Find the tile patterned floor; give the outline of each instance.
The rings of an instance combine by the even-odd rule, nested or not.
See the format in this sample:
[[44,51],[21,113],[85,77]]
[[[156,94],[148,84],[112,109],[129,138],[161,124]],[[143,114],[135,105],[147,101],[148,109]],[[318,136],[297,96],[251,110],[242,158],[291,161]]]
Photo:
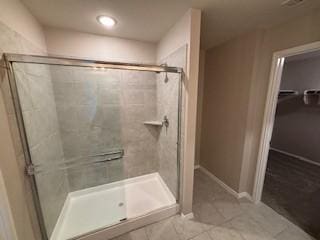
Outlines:
[[307,234],[271,209],[263,204],[255,205],[245,199],[238,200],[228,193],[200,170],[195,170],[195,176],[194,199],[194,212],[195,218],[191,220],[182,219],[179,215],[131,232],[115,238],[114,240],[211,240],[309,240],[313,239]]

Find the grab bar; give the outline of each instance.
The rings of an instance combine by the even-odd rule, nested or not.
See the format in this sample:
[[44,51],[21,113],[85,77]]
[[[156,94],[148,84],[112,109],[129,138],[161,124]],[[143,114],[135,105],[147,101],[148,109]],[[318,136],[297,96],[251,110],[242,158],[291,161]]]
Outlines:
[[[40,173],[45,173],[60,170],[64,170],[81,166],[86,166],[96,164],[105,163],[111,161],[117,160],[123,158],[124,154],[124,150],[122,149],[120,150],[98,154],[86,157],[77,158],[70,161],[62,161],[50,164],[30,164],[26,167],[26,171],[28,175],[34,175]],[[79,162],[79,159],[86,159],[89,158],[101,158],[103,159],[95,159],[92,161],[80,160]],[[102,158],[102,157],[106,157],[107,155],[107,158]]]
[[101,153],[89,156],[90,157],[94,157],[107,156],[115,154],[120,154],[124,155],[124,150],[122,149],[120,150],[114,151],[105,153]]

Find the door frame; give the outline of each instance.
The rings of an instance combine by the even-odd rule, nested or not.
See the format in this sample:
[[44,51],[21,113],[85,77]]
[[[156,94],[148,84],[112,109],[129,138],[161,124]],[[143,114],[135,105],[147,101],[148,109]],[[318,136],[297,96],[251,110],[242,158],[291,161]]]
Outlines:
[[275,117],[277,103],[278,93],[279,92],[285,58],[292,56],[311,52],[320,50],[320,41],[315,42],[279,51],[273,53],[273,57],[270,76],[268,90],[265,107],[264,114],[262,129],[260,138],[260,142],[257,163],[253,193],[253,201],[256,203],[260,203],[262,195],[265,176],[271,139]]

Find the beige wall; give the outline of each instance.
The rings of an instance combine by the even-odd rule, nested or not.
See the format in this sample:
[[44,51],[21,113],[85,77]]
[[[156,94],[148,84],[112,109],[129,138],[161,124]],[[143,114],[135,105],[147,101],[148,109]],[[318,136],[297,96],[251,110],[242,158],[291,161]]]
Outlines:
[[199,166],[200,165],[201,151],[201,141],[202,127],[202,120],[203,104],[203,100],[205,71],[205,65],[206,51],[202,49],[200,50],[199,67],[198,88],[198,94],[197,115],[197,125],[196,130],[197,128],[196,137],[196,149],[195,166]]
[[[22,234],[24,232],[23,227],[16,224],[19,224],[19,219],[17,219],[18,213],[15,213],[21,206],[26,205],[13,200],[16,196],[17,193],[20,198],[23,193],[22,188],[23,184],[21,184],[20,177],[17,169],[18,167],[16,162],[15,153],[13,148],[13,144],[10,133],[8,120],[6,116],[6,112],[5,107],[2,100],[2,94],[0,91],[0,137],[0,152],[1,156],[0,161],[1,161],[0,165],[2,172],[11,172],[3,176],[2,175],[5,186],[6,194],[8,195],[9,203],[11,210],[10,214],[12,214],[13,221],[15,225],[13,231],[18,233],[13,235],[18,235],[20,230]],[[15,178],[17,182],[15,185],[9,183],[9,178],[10,176]],[[30,226],[30,221],[27,216],[27,220],[25,226],[28,227]],[[10,218],[6,219],[9,220]]]
[[186,97],[185,120],[184,164],[184,173],[185,179],[183,187],[184,187],[183,202],[184,200],[184,213],[187,213],[192,210],[193,190],[194,163],[195,161],[196,139],[197,110],[198,92],[199,63],[200,53],[200,43],[201,21],[201,11],[196,9],[191,9],[190,43],[187,58],[187,68]]
[[[265,30],[258,31],[239,37],[208,51],[206,62],[205,90],[202,128],[211,134],[202,134],[201,165],[205,166],[214,174],[231,187],[238,192],[247,192],[252,194],[263,117],[273,52],[292,47],[320,40],[320,9],[307,16],[301,17],[290,22]],[[220,90],[229,90],[224,93]],[[213,152],[209,147],[216,149]],[[222,149],[215,147],[219,145]],[[236,120],[231,120],[232,116]]]
[[7,192],[6,187],[3,180],[3,176],[0,168],[0,239],[5,240],[16,240],[17,238],[16,232],[14,226],[14,224],[10,207],[9,200],[7,196]]
[[201,157],[201,165],[211,171],[220,179],[233,189],[238,191],[242,162],[242,157],[244,146],[246,122],[248,107],[250,88],[252,80],[251,77],[253,70],[253,66],[256,49],[254,47],[260,32],[256,32],[243,36],[207,51],[206,56],[206,62],[204,90],[203,105],[203,111]]
[[20,34],[29,41],[33,43],[36,47],[46,51],[46,47],[44,35],[42,31],[42,27],[37,21],[23,4],[18,0],[0,0],[0,21],[6,24],[10,28],[16,32]]
[[190,43],[190,33],[191,15],[191,11],[188,11],[171,28],[162,38],[157,45],[157,62],[159,62],[163,59],[167,57],[181,47],[187,44],[188,46]]
[[122,38],[110,37],[65,30],[53,28],[46,28],[45,33],[48,51],[49,54],[56,55],[74,57],[88,59],[92,59],[108,61],[130,62],[137,63],[145,63],[154,64],[156,61],[156,44],[152,43],[124,39]]
[[157,61],[159,62],[175,50],[186,44],[187,46],[187,56],[184,82],[185,102],[185,107],[183,119],[184,124],[183,128],[183,152],[182,156],[183,160],[182,203],[182,213],[187,214],[192,212],[193,179],[195,158],[196,138],[197,102],[198,90],[199,61],[200,49],[200,37],[201,15],[201,11],[196,9],[190,9],[165,35],[158,44],[157,53]]

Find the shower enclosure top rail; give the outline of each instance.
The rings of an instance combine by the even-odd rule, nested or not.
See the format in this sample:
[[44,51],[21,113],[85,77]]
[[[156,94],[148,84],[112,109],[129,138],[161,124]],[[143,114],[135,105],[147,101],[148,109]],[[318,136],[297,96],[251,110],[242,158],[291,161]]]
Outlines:
[[173,67],[161,65],[141,64],[131,63],[111,62],[107,61],[91,60],[82,59],[70,58],[55,56],[26,55],[18,54],[4,53],[4,58],[9,62],[31,63],[38,64],[60,65],[65,66],[70,66],[89,67],[99,69],[111,68],[112,69],[134,70],[141,71],[151,71],[160,73],[161,72],[182,73],[184,69],[177,67]]

